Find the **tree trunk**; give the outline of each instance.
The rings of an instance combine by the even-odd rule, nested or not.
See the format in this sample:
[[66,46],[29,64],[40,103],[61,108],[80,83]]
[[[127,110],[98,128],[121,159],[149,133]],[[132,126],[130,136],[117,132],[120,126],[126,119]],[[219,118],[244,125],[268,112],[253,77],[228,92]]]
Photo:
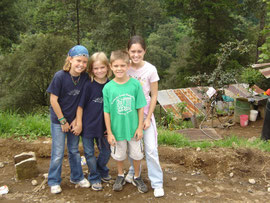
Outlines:
[[259,35],[258,37],[256,51],[257,51],[256,56],[255,63],[257,63],[259,59],[259,55],[262,53],[257,49],[260,47],[264,44],[266,39],[265,37],[266,36],[262,34],[263,29],[265,28],[266,12],[266,7],[267,7],[266,3],[262,3],[262,6],[260,18]]
[[76,0],[76,5],[77,19],[77,43],[79,46],[80,42],[80,32],[79,17],[79,8],[80,0]]

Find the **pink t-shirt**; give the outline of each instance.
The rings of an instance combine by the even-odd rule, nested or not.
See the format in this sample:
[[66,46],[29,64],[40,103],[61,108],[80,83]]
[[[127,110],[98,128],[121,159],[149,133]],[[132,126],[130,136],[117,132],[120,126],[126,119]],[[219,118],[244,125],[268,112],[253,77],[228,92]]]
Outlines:
[[132,67],[128,70],[128,74],[132,77],[140,81],[141,85],[142,85],[144,94],[147,102],[147,106],[144,109],[145,114],[148,114],[149,107],[151,99],[150,94],[149,96],[151,89],[151,83],[154,82],[159,81],[160,78],[159,78],[156,67],[151,64],[150,63],[145,61],[145,62],[144,66],[138,69],[132,68]]

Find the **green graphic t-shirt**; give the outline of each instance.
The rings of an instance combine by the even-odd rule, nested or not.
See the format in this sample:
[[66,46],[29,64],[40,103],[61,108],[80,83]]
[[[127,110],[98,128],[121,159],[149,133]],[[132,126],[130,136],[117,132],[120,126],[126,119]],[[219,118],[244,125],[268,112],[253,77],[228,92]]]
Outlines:
[[137,110],[143,107],[147,104],[142,88],[140,84],[136,79],[130,78],[126,83],[122,84],[117,83],[112,80],[108,83],[107,83],[103,89],[104,111],[105,112],[110,114],[112,132],[115,137],[117,141],[126,140],[130,140],[134,136],[135,132],[138,127],[138,114]]

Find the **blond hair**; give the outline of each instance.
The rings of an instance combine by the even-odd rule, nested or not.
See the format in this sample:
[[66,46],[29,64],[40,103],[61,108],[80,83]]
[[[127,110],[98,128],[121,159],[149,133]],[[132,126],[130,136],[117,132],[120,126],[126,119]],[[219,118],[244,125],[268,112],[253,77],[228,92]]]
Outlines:
[[105,53],[103,52],[97,52],[95,53],[90,57],[89,64],[87,71],[89,75],[90,79],[91,77],[91,82],[93,82],[94,78],[93,70],[93,66],[94,62],[99,61],[104,65],[107,67],[107,73],[106,77],[109,78],[110,76],[111,78],[112,72],[109,66],[109,61]]
[[65,72],[69,72],[71,68],[70,57],[71,56],[67,56],[67,58],[65,60],[65,65],[64,63],[63,69]]
[[130,63],[130,58],[128,52],[124,50],[115,50],[117,51],[112,51],[111,53],[110,60],[110,64],[111,64],[115,61],[120,59],[124,61],[128,64]]

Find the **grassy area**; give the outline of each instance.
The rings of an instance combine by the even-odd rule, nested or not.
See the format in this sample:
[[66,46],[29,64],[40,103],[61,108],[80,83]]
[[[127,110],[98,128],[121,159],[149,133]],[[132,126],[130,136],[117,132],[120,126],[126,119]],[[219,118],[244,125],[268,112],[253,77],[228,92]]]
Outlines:
[[41,136],[50,136],[50,122],[49,115],[35,114],[28,114],[22,115],[12,112],[0,112],[0,137],[5,138],[12,137],[16,138],[31,139],[35,139]]
[[173,131],[170,131],[159,128],[158,131],[159,134],[158,139],[158,143],[161,145],[168,145],[173,146],[179,148],[188,147],[192,147],[196,148],[199,147],[203,149],[206,149],[212,147],[239,147],[256,148],[261,150],[270,152],[270,142],[266,142],[261,140],[257,138],[251,141],[249,141],[245,138],[241,138],[233,135],[223,140],[213,141],[209,141],[191,142],[186,138],[182,135]]
[[[22,115],[12,112],[0,112],[0,137],[5,138],[11,137],[21,139],[36,139],[42,136],[50,136],[50,120],[48,114],[28,114]],[[170,131],[166,129],[160,128],[158,130],[159,135],[158,139],[159,145],[167,145],[176,147],[180,148],[187,147],[192,147],[196,148],[199,147],[203,149],[214,147],[242,147],[255,148],[259,149],[263,151],[270,151],[270,143],[263,141],[258,138],[252,141],[248,141],[247,139],[238,137],[233,135],[223,140],[211,141],[191,142],[182,135],[173,131]]]

